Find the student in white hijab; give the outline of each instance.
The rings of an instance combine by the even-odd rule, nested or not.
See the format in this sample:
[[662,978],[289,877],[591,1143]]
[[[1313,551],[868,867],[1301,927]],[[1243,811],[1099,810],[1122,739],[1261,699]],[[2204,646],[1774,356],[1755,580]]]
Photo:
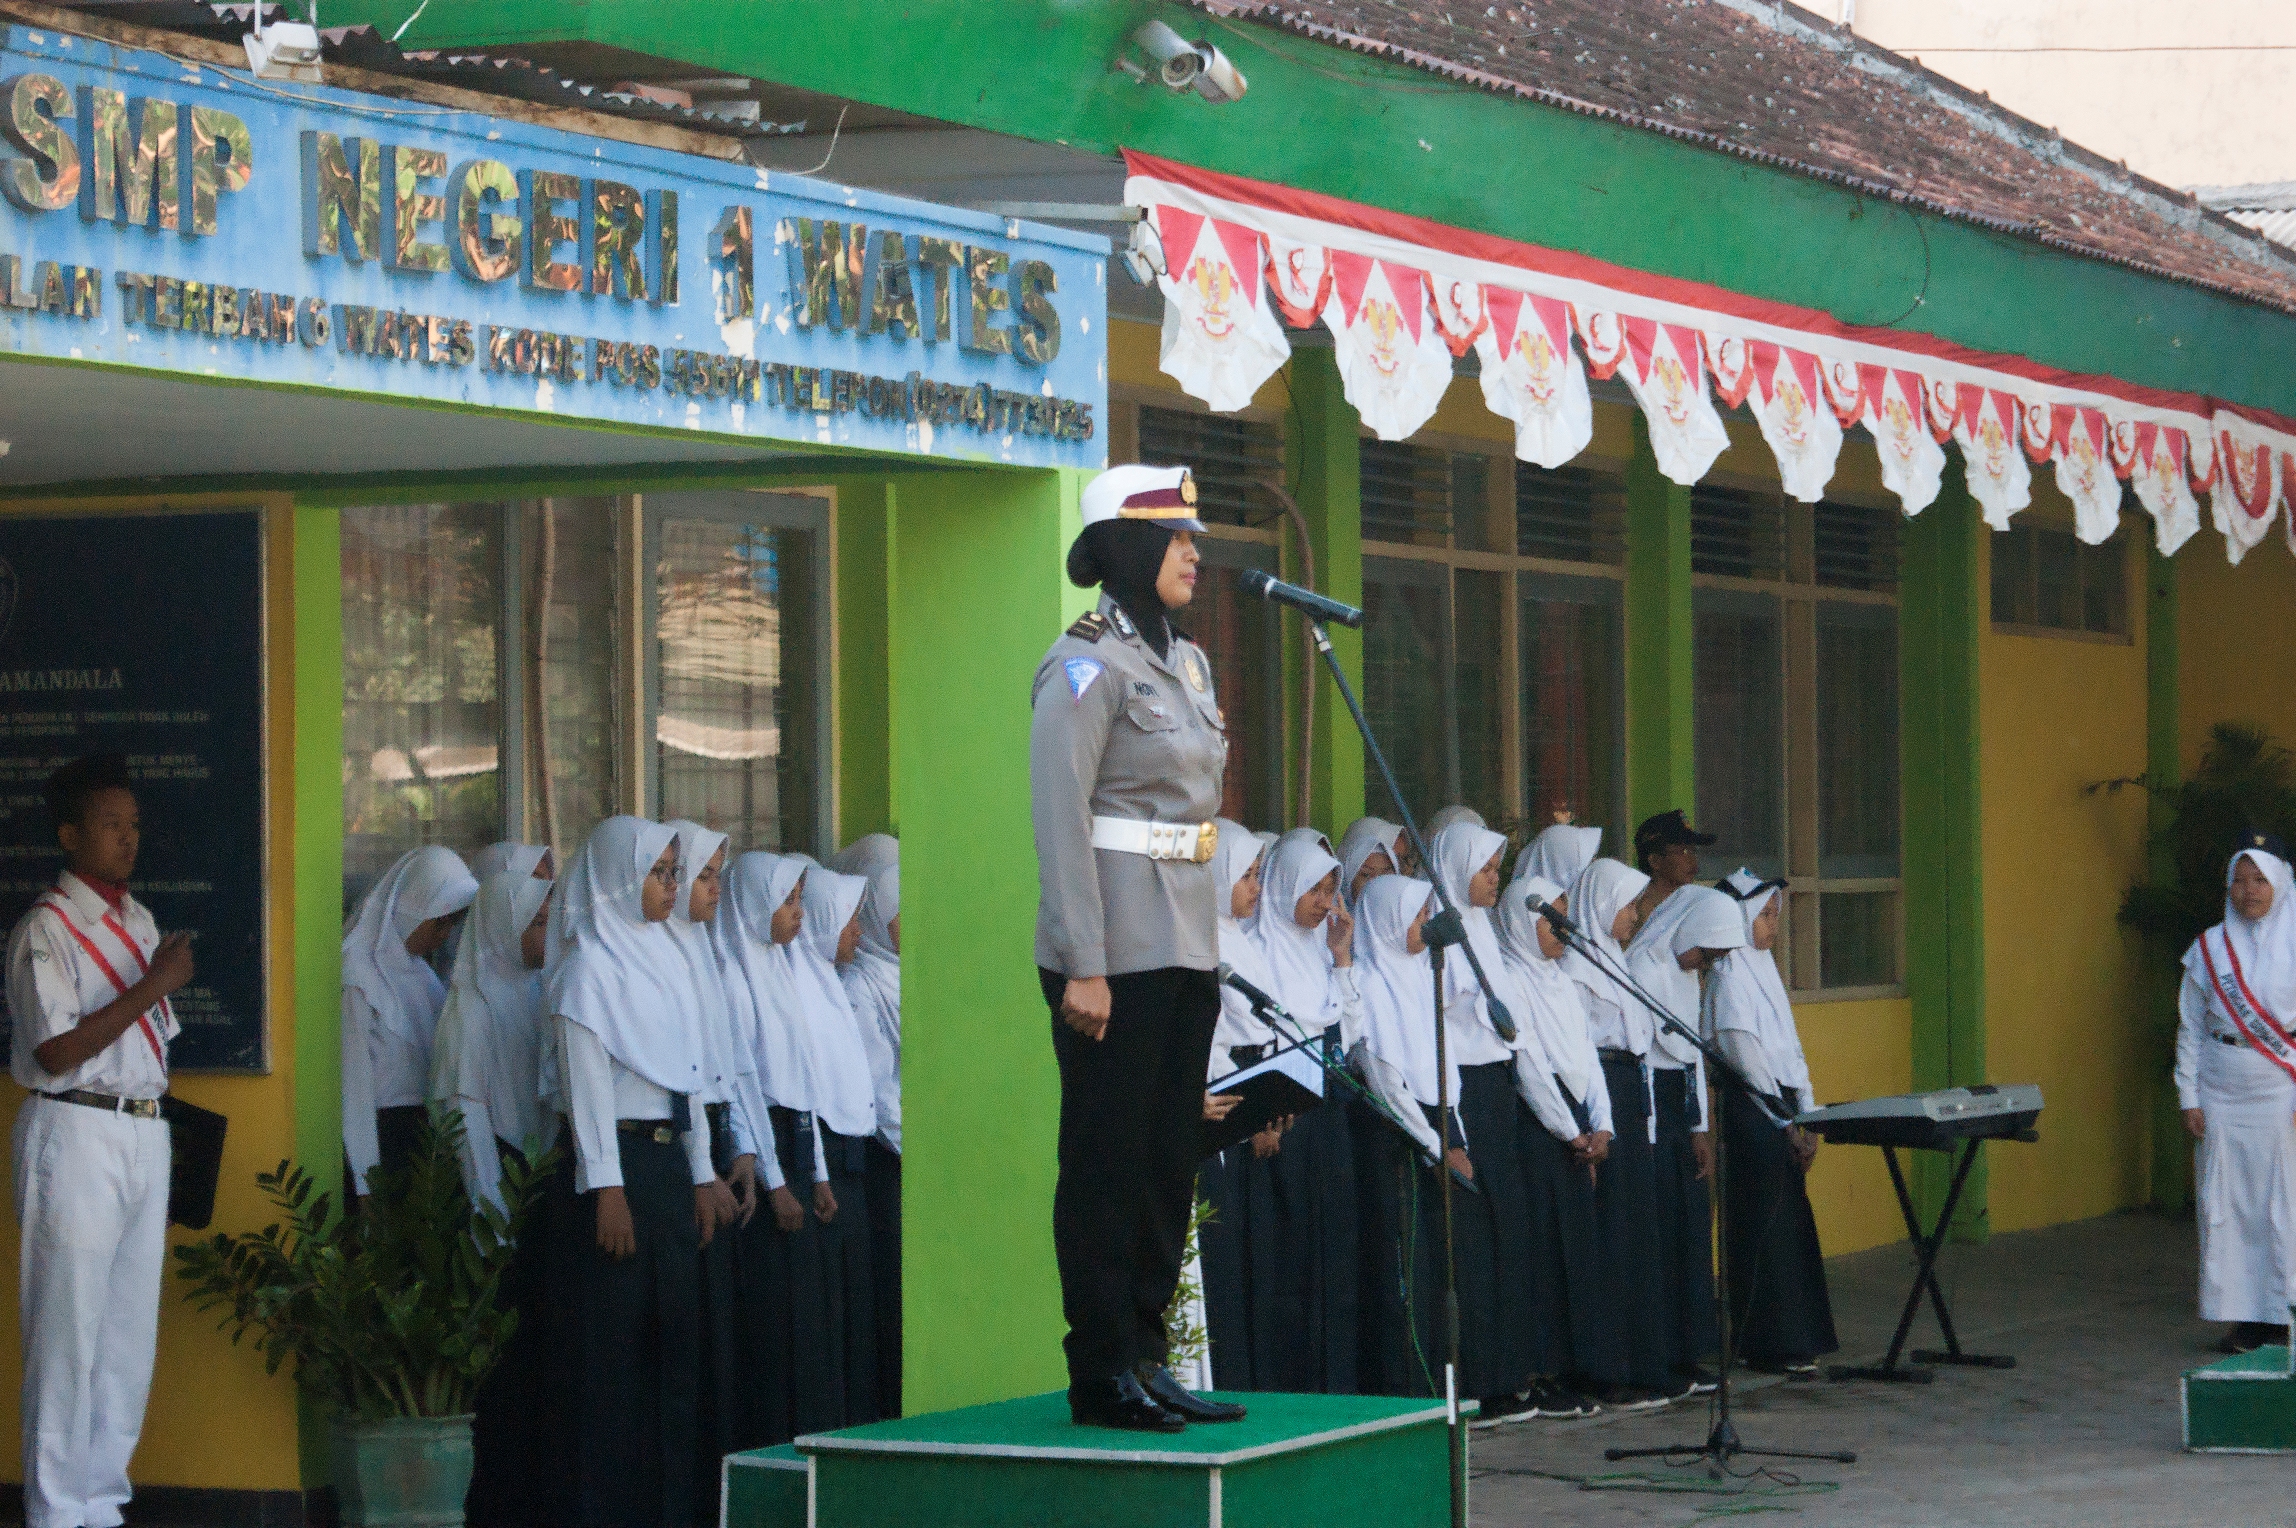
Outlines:
[[1603,830],[1598,826],[1585,826],[1559,821],[1546,828],[1519,852],[1514,870],[1514,879],[1519,882],[1535,877],[1543,878],[1567,892],[1597,855]]
[[[1183,1381],[1192,1389],[1208,1390],[1249,1361],[1251,1332],[1243,1225],[1249,1213],[1253,1152],[1248,1142],[1204,1158],[1198,1170],[1198,1198],[1211,1208],[1198,1228],[1198,1261],[1183,1277],[1197,1288],[1202,1308],[1189,1313],[1206,1335],[1206,1347],[1197,1376]],[[1263,992],[1272,990],[1273,975],[1254,931],[1262,898],[1261,869],[1268,851],[1251,829],[1229,819],[1217,819],[1218,837],[1213,863],[1217,910],[1216,939],[1219,962]],[[1222,984],[1221,1007],[1207,1061],[1207,1082],[1237,1070],[1232,1050],[1259,1053],[1274,1035],[1241,992]],[[1235,1095],[1206,1092],[1205,1121],[1223,1120],[1238,1104]]]
[[1398,873],[1407,856],[1403,846],[1403,831],[1400,826],[1384,819],[1366,816],[1352,823],[1342,837],[1337,852],[1342,868],[1342,885],[1350,909],[1356,905],[1364,886],[1381,875]]
[[[1261,991],[1272,991],[1274,976],[1256,929],[1262,903],[1268,848],[1249,830],[1223,819],[1214,859],[1218,906],[1217,947],[1220,961]],[[1238,1069],[1232,1051],[1242,1049],[1263,1055],[1276,1036],[1241,992],[1222,984],[1221,1007],[1208,1064],[1208,1081]]]
[[[1455,1116],[1459,1090],[1456,1055],[1447,1056],[1446,1077],[1437,1073],[1433,973],[1422,930],[1435,905],[1429,882],[1390,874],[1368,882],[1357,903],[1356,972],[1364,1004],[1364,1036],[1352,1065],[1393,1113],[1391,1118],[1362,1105],[1355,1108],[1359,1226],[1364,1252],[1359,1297],[1363,1312],[1359,1387],[1371,1395],[1441,1395],[1442,1332],[1440,1182],[1432,1164],[1440,1151],[1436,1109],[1439,1096],[1453,1102],[1448,1166],[1470,1181],[1475,1173]],[[1461,1190],[1453,1206],[1471,1196]]]
[[[1818,1358],[1838,1349],[1818,1234],[1804,1176],[1817,1151],[1817,1138],[1796,1127],[1781,1129],[1727,1080],[1717,1084],[1726,1166],[1727,1267],[1735,1347],[1750,1367],[1767,1372],[1815,1374]],[[1719,890],[1736,901],[1746,932],[1746,944],[1714,961],[1705,984],[1705,1026],[1725,1058],[1787,1120],[1813,1107],[1809,1073],[1774,952],[1780,926],[1783,880],[1762,880],[1743,868],[1721,881]]]
[[865,887],[859,910],[860,938],[852,958],[840,967],[840,975],[858,1023],[874,1084],[877,1131],[865,1144],[867,1200],[876,1327],[877,1409],[882,1419],[902,1416],[901,1169],[899,874],[895,843],[888,835],[870,835],[838,857],[867,866]]
[[683,890],[674,830],[629,815],[601,822],[569,866],[553,908],[544,986],[552,1039],[543,1086],[568,1121],[568,1147],[552,1187],[548,1217],[553,1246],[548,1285],[557,1320],[553,1350],[564,1368],[554,1392],[562,1414],[541,1422],[550,1450],[539,1517],[551,1522],[684,1524],[694,1520],[700,1320],[696,1262],[703,1238],[713,1232],[717,1177],[699,1103],[704,1055],[692,1016],[688,969],[665,925]]
[[1482,816],[1473,809],[1462,804],[1452,804],[1442,808],[1434,815],[1425,831],[1429,838],[1431,849],[1433,839],[1455,824],[1464,823],[1474,828],[1481,829],[1488,826]]
[[2296,1296],[2296,893],[2286,846],[2272,834],[2250,833],[2228,863],[2225,917],[2197,940],[2184,957],[2175,1076],[2185,1127],[2196,1141],[2201,1317],[2231,1323],[2222,1345],[2233,1353],[2287,1340],[2289,1305]]
[[826,868],[844,874],[870,878],[881,870],[898,864],[898,841],[892,834],[872,833],[857,839],[829,859]]
[[1611,1144],[1611,1107],[1578,987],[1562,970],[1564,947],[1554,929],[1528,906],[1533,895],[1568,915],[1568,898],[1558,884],[1533,874],[1510,884],[1493,916],[1520,1010],[1516,1017],[1527,1042],[1516,1050],[1517,1091],[1533,1117],[1522,1125],[1520,1144],[1528,1190],[1533,1279],[1525,1296],[1536,1314],[1535,1380],[1526,1396],[1537,1415],[1556,1417],[1586,1416],[1596,1405],[1589,1392],[1627,1382],[1626,1343],[1606,1278],[1594,1183]]
[[[1214,1364],[1224,1389],[1353,1394],[1358,1348],[1356,1176],[1345,1101],[1327,1087],[1323,1103],[1223,1154],[1241,1217],[1231,1227],[1244,1249],[1243,1334],[1224,1333]],[[1339,902],[1340,863],[1319,831],[1295,828],[1265,855],[1258,915],[1247,940],[1259,948],[1266,992],[1291,1015],[1262,1042],[1232,1046],[1223,1058],[1231,1070],[1255,1063],[1282,1048],[1308,1043],[1336,1062],[1361,1026],[1361,1003],[1353,971],[1353,921]]]
[[814,1084],[814,1114],[835,1214],[820,1230],[825,1290],[831,1299],[832,1367],[843,1392],[839,1416],[827,1426],[850,1426],[877,1420],[877,1363],[872,1255],[869,1233],[866,1143],[876,1132],[875,1085],[857,1019],[836,968],[855,957],[860,939],[859,908],[867,883],[862,879],[815,866],[807,871],[801,896],[805,924],[790,948],[798,981],[797,1004],[804,1026],[808,1069]]
[[513,841],[500,841],[478,851],[468,859],[472,875],[482,883],[498,874],[507,872],[549,883],[555,879],[554,859],[548,847]]
[[[1704,1059],[1690,1039],[1655,1026],[1649,1060],[1654,1116],[1654,1153],[1662,1298],[1673,1345],[1672,1373],[1681,1394],[1705,1393],[1717,1382],[1705,1361],[1719,1349],[1712,1277],[1712,1210],[1707,1181],[1714,1171]],[[1721,955],[1744,944],[1744,922],[1732,900],[1709,886],[1690,884],[1671,892],[1638,930],[1627,950],[1629,970],[1649,993],[1695,1034],[1700,1029],[1700,975]]]
[[392,1173],[403,1169],[415,1154],[429,1094],[433,1035],[446,987],[428,961],[451,936],[454,922],[476,898],[479,885],[454,851],[434,844],[407,852],[385,872],[364,898],[342,944],[341,1102],[344,1140],[352,1193],[363,1200],[368,1192],[368,1174],[379,1166]]
[[780,1444],[802,1432],[833,1425],[843,1405],[843,1379],[833,1366],[832,1311],[820,1249],[821,1229],[838,1213],[811,1113],[813,1096],[793,946],[803,926],[802,889],[810,864],[794,856],[752,851],[737,857],[726,880],[711,932],[741,1060],[770,1123],[759,1140],[768,1214],[759,1214],[741,1231],[741,1322],[738,1333],[749,1401],[745,1445]]
[[[530,866],[500,868],[483,880],[466,924],[434,1039],[430,1097],[435,1108],[459,1114],[463,1129],[460,1157],[465,1189],[473,1203],[506,1210],[499,1184],[505,1163],[524,1165],[549,1147],[558,1119],[540,1108],[539,1063],[544,1018],[541,980],[550,882],[533,878]],[[472,1431],[474,1468],[467,1501],[468,1515],[477,1524],[513,1520],[528,1508],[535,1488],[537,1449],[529,1420],[545,1399],[548,1344],[541,1215],[531,1212],[517,1232],[518,1244],[501,1295],[520,1315],[519,1328],[476,1396]]]
[[1672,1374],[1672,1342],[1660,1284],[1657,1171],[1649,1074],[1645,1064],[1654,1021],[1609,971],[1625,971],[1624,944],[1636,931],[1636,899],[1648,884],[1648,875],[1609,858],[1590,860],[1568,891],[1568,904],[1582,940],[1600,954],[1599,962],[1572,950],[1562,964],[1579,991],[1610,1104],[1614,1136],[1595,1188],[1606,1275],[1620,1326],[1627,1338],[1627,1381],[1595,1388],[1594,1397],[1611,1410],[1640,1410],[1665,1405],[1681,1388]]
[[[1529,1291],[1533,1286],[1530,1191],[1523,1164],[1524,1111],[1517,1100],[1516,1047],[1537,1044],[1521,1030],[1527,1001],[1516,990],[1489,910],[1498,904],[1506,840],[1460,815],[1430,842],[1433,878],[1459,913],[1471,948],[1515,1027],[1514,1041],[1501,1037],[1466,949],[1449,951],[1446,960],[1446,1043],[1459,1068],[1459,1111],[1480,1193],[1453,1203],[1464,1393],[1482,1401],[1484,1418],[1518,1414],[1534,1403],[1525,1399],[1540,1373],[1535,1357],[1542,1344]],[[1548,1069],[1534,1062],[1534,1079]]]

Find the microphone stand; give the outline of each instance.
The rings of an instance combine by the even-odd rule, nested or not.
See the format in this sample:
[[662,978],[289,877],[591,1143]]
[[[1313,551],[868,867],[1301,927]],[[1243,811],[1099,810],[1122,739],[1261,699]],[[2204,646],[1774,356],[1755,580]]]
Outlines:
[[[1513,1040],[1515,1027],[1467,937],[1462,916],[1443,887],[1422,834],[1366,716],[1337,659],[1323,621],[1308,616],[1309,634],[1344,702],[1396,810],[1421,865],[1427,869],[1440,910],[1423,927],[1434,979],[1438,1126],[1445,1169],[1452,1149],[1452,1100],[1449,1095],[1444,990],[1445,951],[1454,945],[1462,949],[1473,971],[1495,1028],[1504,1039]],[[1450,1521],[1453,1528],[1467,1528],[1466,1426],[1460,1411],[1457,1387],[1461,1369],[1459,1311],[1456,1279],[1452,1175],[1447,1169],[1440,1180],[1444,1247],[1445,1299],[1445,1395],[1450,1457]]]
[[[1803,1451],[1745,1447],[1731,1419],[1736,1340],[1731,1315],[1726,1139],[1721,1128],[1712,1128],[1715,1156],[1714,1212],[1719,1275],[1715,1288],[1721,1351],[1715,1420],[1704,1443],[1696,1447],[1605,1448],[1603,1457],[1610,1462],[1651,1457],[1704,1459],[1710,1478],[1723,1478],[1733,1456],[1856,1463],[1855,1451]],[[1540,912],[1569,947],[1638,1000],[1667,1031],[1695,1047],[1722,1082],[1747,1097],[1771,1125],[1783,1131],[1790,1124],[1719,1049],[1682,1023],[1635,979],[1622,961],[1614,962],[1565,917],[1542,905]]]

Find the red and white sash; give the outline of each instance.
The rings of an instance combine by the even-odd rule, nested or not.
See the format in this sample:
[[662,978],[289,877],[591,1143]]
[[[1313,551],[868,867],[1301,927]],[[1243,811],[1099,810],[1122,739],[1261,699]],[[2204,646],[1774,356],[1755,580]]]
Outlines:
[[[100,930],[111,935],[118,945],[111,955],[82,929],[58,891],[50,890],[39,899],[37,905],[56,913],[61,923],[122,997],[126,995],[132,981],[122,979],[121,967],[132,963],[138,980],[149,970],[145,954],[108,907],[99,922]],[[165,1074],[167,1059],[161,1030],[153,1025],[152,1014],[159,1013],[163,1027],[175,1025],[171,1004],[163,997],[155,1008],[138,1016],[137,1023]]]
[[[2222,926],[2202,934],[2199,945],[2215,992],[2224,1010],[2249,1044],[2296,1081],[2296,1043],[2285,1028],[2257,999],[2246,983],[2244,972]],[[2221,967],[2209,936],[2215,934],[2224,961]]]

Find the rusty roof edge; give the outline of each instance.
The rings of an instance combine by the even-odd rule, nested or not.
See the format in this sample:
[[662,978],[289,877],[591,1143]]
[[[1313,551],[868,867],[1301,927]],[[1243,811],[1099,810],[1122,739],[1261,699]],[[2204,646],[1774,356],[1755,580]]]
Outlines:
[[[1365,55],[1391,60],[1472,88],[1531,101],[1664,136],[1755,163],[1786,170],[1876,198],[1925,210],[1943,219],[2033,241],[2049,248],[2295,317],[2296,300],[2280,300],[2072,240],[2032,223],[1994,217],[1895,186],[1742,144],[1720,136],[1645,117],[1483,71],[1464,64],[1293,16],[1280,3],[1257,3],[1253,0],[1180,0],[1184,5],[1214,17],[1253,23]],[[2240,250],[2253,260],[2252,249]]]

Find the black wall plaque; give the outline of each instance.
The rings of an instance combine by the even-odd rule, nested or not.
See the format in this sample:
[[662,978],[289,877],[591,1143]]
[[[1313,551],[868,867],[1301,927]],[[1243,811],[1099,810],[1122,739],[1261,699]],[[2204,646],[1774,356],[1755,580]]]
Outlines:
[[0,927],[11,928],[60,868],[61,856],[41,793],[54,767],[85,752],[126,754],[139,798],[143,838],[132,893],[149,906],[162,930],[196,929],[196,979],[173,999],[183,1029],[170,1054],[174,1071],[260,1072],[267,1069],[264,974],[262,542],[256,511],[62,518],[0,517]]

